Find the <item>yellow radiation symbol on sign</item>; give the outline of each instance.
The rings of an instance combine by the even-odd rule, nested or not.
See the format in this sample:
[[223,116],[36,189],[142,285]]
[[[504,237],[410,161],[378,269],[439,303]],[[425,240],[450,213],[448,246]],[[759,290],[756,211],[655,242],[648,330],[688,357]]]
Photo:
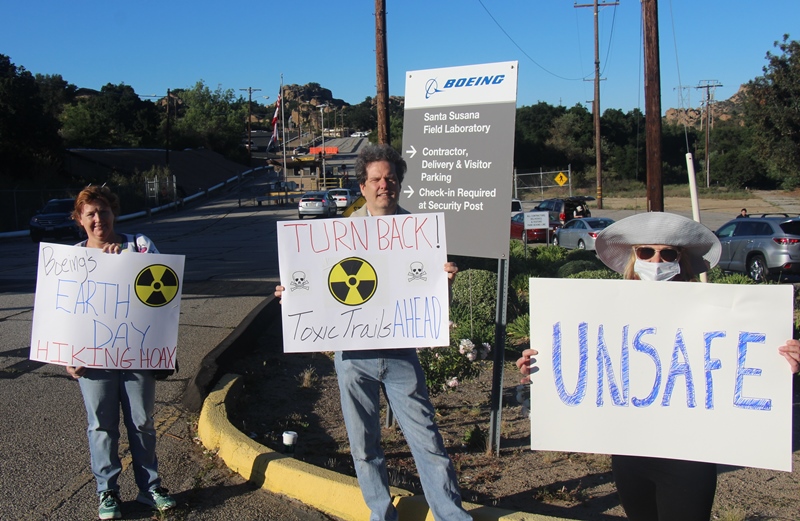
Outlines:
[[136,278],[135,285],[135,292],[139,300],[146,305],[152,307],[160,307],[165,305],[172,301],[177,294],[179,289],[179,282],[178,277],[174,270],[167,266],[159,264],[155,264],[146,267],[140,271]]
[[568,181],[568,177],[562,172],[558,172],[560,173],[555,177],[555,181],[561,186],[562,186]]
[[329,289],[333,297],[343,304],[350,306],[360,305],[368,301],[375,293],[377,286],[377,275],[374,269],[366,260],[354,257],[345,259],[334,265],[329,274],[328,281]]

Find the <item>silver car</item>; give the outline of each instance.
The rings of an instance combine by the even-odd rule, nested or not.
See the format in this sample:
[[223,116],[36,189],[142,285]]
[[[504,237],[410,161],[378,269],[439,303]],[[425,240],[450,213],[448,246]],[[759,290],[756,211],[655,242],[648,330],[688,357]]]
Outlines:
[[557,245],[570,249],[578,249],[595,250],[595,240],[599,232],[614,222],[611,218],[593,218],[589,217],[570,220],[562,227],[557,230],[553,242]]
[[334,200],[327,191],[318,191],[314,192],[308,192],[302,196],[298,204],[298,216],[301,220],[306,215],[329,217],[336,216],[338,208]]
[[790,217],[786,214],[764,214],[759,217],[753,216],[735,219],[723,225],[715,232],[721,243],[722,248],[719,267],[726,271],[745,273],[756,282],[766,281],[772,274],[800,273],[800,217]]

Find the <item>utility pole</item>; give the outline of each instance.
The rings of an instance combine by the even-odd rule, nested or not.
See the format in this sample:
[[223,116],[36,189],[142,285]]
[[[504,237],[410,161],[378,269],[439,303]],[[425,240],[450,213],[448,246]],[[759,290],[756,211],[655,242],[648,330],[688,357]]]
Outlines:
[[166,129],[165,136],[166,134],[165,147],[165,163],[167,168],[169,168],[169,159],[170,137],[170,116],[171,94],[170,89],[167,89],[166,108]]
[[594,63],[595,67],[594,88],[593,113],[596,161],[596,181],[597,209],[603,209],[602,186],[602,161],[601,154],[600,105],[600,70],[599,47],[599,7],[616,6],[620,2],[605,2],[601,4],[596,0],[591,4],[577,4],[573,7],[592,7],[594,11]]
[[242,91],[247,91],[249,95],[248,102],[247,136],[248,162],[248,166],[251,166],[252,158],[252,146],[251,135],[252,93],[255,92],[260,91],[261,89],[249,87],[247,88],[238,89]]
[[385,0],[375,0],[376,34],[376,74],[377,96],[376,100],[377,108],[378,144],[390,144],[390,139],[389,133],[390,127],[388,108],[388,67],[387,48],[386,25],[386,15]]
[[662,139],[660,57],[658,35],[658,13],[657,0],[642,0],[642,6],[644,29],[645,95],[646,162],[647,166],[647,211],[664,211],[663,187],[661,143]]
[[724,86],[715,80],[701,80],[701,84],[695,88],[700,89],[706,89],[705,102],[706,119],[705,126],[705,155],[706,177],[706,188],[710,187],[710,137],[711,115],[711,106],[713,102],[713,88]]

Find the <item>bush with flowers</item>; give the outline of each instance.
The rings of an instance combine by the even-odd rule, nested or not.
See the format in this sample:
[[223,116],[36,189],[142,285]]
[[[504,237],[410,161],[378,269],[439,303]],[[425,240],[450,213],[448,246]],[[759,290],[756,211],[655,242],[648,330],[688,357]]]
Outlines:
[[431,396],[443,391],[454,390],[464,381],[478,376],[483,365],[482,361],[486,360],[491,350],[490,344],[484,343],[476,345],[471,339],[459,339],[458,344],[445,347],[419,349],[418,354],[426,379],[427,388]]

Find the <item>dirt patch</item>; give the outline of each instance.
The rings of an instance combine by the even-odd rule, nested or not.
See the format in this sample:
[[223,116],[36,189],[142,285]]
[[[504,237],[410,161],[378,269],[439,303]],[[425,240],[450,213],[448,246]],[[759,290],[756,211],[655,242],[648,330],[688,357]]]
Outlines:
[[[456,390],[433,396],[439,426],[456,469],[465,501],[509,509],[579,520],[616,520],[626,518],[617,498],[610,469],[610,457],[605,455],[536,451],[529,450],[530,420],[516,400],[517,371],[509,362],[504,371],[504,405],[501,416],[501,455],[488,455],[477,434],[489,429],[492,369],[489,362],[484,362],[480,376],[459,386]],[[300,433],[295,458],[345,474],[354,475],[339,400],[338,387],[331,358],[323,354],[283,355],[279,319],[275,317],[273,323],[267,324],[253,352],[227,369],[245,377],[244,394],[231,414],[233,424],[257,441],[276,450],[282,450],[281,434],[285,429]],[[755,469],[721,466],[713,519],[798,520],[797,494],[800,483],[800,450],[794,453],[794,472],[788,473]],[[392,427],[383,429],[383,438],[392,484],[417,493],[421,491],[410,452],[399,429]],[[800,397],[796,391],[794,397],[795,419],[794,446],[800,445],[797,416],[800,409]],[[507,358],[511,360],[517,356],[509,351]],[[465,441],[471,431],[472,445]]]

